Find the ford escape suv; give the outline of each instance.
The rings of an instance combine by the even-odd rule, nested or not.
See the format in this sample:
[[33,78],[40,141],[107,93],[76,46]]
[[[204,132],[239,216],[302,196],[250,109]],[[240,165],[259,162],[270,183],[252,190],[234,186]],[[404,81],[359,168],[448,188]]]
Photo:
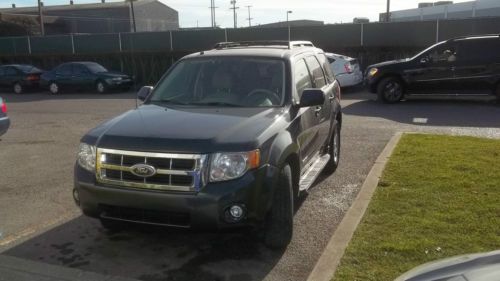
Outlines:
[[242,227],[257,228],[267,246],[277,248],[285,247],[292,237],[294,204],[300,193],[308,190],[321,172],[333,173],[339,164],[341,124],[340,89],[331,72],[328,61],[323,51],[314,47],[312,43],[269,41],[259,42],[219,43],[211,50],[188,55],[175,63],[154,87],[144,87],[137,93],[142,105],[104,123],[87,133],[81,140],[75,167],[74,199],[85,215],[100,219],[105,228],[124,227],[118,222],[132,222],[182,228],[212,230]]
[[366,83],[372,93],[377,93],[382,101],[389,103],[394,103],[403,99],[405,95],[418,94],[452,94],[479,95],[483,94],[494,95],[500,100],[500,35],[479,35],[456,38],[435,44],[412,58],[402,60],[385,62],[369,66],[366,73]]

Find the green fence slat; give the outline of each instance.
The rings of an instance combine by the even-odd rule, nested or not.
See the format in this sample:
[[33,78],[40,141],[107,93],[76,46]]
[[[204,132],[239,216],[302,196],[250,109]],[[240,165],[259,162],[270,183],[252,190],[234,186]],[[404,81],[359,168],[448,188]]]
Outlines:
[[71,35],[59,35],[55,36],[49,36],[41,37],[39,36],[30,38],[31,46],[31,50],[32,54],[70,54],[73,52],[71,39]]
[[123,51],[170,51],[171,45],[170,36],[170,32],[143,32],[139,33],[121,33],[121,43]]
[[74,35],[74,39],[75,53],[87,54],[90,53],[103,53],[120,52],[119,34],[93,34],[91,35]]

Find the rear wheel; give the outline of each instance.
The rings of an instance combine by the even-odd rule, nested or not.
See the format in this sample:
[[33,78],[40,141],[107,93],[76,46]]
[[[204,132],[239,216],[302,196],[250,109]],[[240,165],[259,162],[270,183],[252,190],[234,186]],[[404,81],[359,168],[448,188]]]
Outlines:
[[54,95],[58,94],[60,93],[60,89],[59,85],[55,82],[50,82],[49,85],[49,92]]
[[286,165],[280,172],[278,183],[274,192],[273,197],[272,206],[264,226],[264,242],[267,247],[275,249],[281,249],[286,247],[290,243],[293,232],[293,217],[294,205],[293,198],[292,171],[290,166]]
[[335,172],[339,164],[340,156],[341,138],[340,140],[341,133],[340,126],[337,121],[336,119],[334,122],[332,136],[330,140],[327,148],[327,152],[330,156],[330,158],[323,171],[323,173],[327,174],[331,174]]
[[16,94],[22,94],[24,89],[23,89],[22,85],[18,82],[16,82],[15,84],[14,82],[13,88],[13,92]]
[[388,103],[395,103],[400,101],[404,96],[404,88],[402,82],[398,78],[394,77],[387,77],[380,82],[377,88],[377,92],[379,97],[383,102]]

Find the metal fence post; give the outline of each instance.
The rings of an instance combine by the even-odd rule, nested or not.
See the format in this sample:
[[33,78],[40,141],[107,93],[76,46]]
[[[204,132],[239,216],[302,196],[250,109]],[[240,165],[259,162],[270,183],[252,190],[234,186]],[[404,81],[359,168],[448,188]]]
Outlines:
[[436,24],[436,43],[440,42],[439,41],[439,19],[437,19]]
[[361,48],[364,44],[364,25],[365,24],[361,23],[361,35],[360,42]]
[[121,34],[119,31],[118,35],[119,43],[119,51],[122,52],[123,50],[122,49],[122,45]]
[[170,51],[173,51],[173,38],[172,31],[169,31],[170,41]]
[[28,51],[30,55],[32,54],[31,45],[31,43],[30,36],[27,36],[28,47]]
[[73,34],[69,35],[71,36],[71,42],[72,50],[72,54],[75,54],[75,47],[74,40],[74,36]]
[[227,29],[226,27],[224,31],[225,31],[225,42],[228,42]]

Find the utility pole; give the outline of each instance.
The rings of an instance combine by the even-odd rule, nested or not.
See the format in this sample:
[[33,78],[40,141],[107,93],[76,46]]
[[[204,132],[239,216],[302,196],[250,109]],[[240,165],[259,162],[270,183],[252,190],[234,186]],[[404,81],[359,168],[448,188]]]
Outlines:
[[230,4],[234,5],[233,6],[232,8],[229,8],[233,10],[234,23],[234,27],[236,30],[237,26],[237,15],[236,10],[240,8],[238,7],[236,7],[236,0],[231,0]]
[[247,18],[249,25],[250,28],[251,26],[251,20],[254,18],[251,18],[251,7],[253,6],[249,5],[247,6],[246,6],[248,10],[248,18]]
[[212,28],[216,28],[217,27],[216,22],[215,13],[215,9],[219,7],[216,7],[215,4],[215,0],[211,0],[211,3],[209,9],[210,7],[211,13],[211,24]]
[[386,15],[386,22],[389,22],[390,20],[390,0],[387,0]]
[[290,9],[288,12],[287,10],[286,16],[286,20],[288,26],[289,20],[289,14],[293,13],[292,12]]
[[130,0],[130,5],[132,21],[133,32],[135,33],[136,31],[136,24],[135,13],[134,6],[133,2],[136,0]]
[[38,0],[38,9],[40,25],[40,30],[41,36],[43,36],[45,35],[44,28],[44,22],[43,17],[42,4],[41,0]]

